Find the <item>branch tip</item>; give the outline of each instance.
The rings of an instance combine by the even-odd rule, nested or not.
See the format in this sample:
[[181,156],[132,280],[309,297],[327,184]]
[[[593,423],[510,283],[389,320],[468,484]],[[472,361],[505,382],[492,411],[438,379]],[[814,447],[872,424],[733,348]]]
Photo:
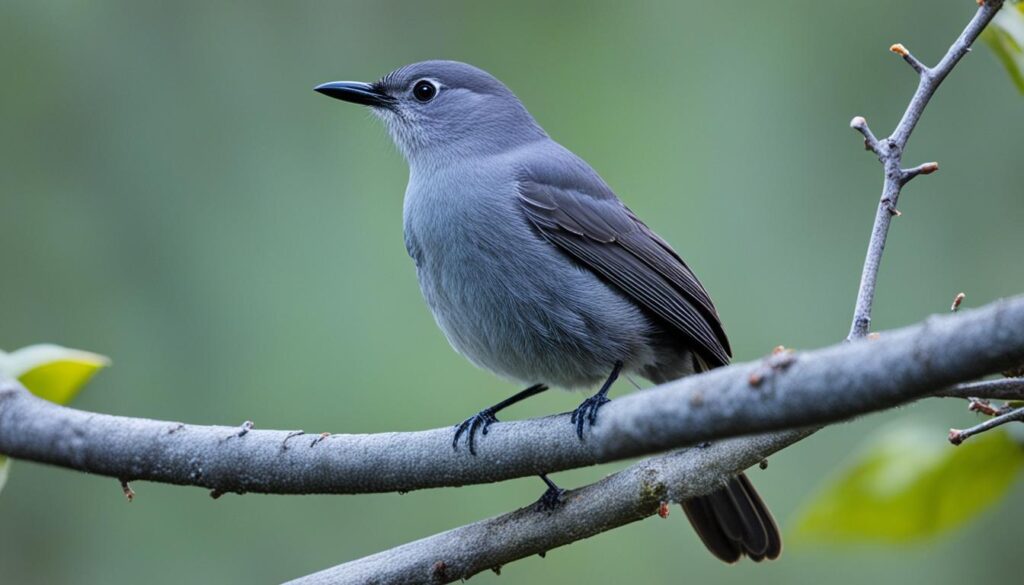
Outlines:
[[128,480],[120,479],[120,484],[124,495],[129,503],[133,502],[135,497],[135,493],[129,484]]
[[939,166],[937,162],[928,162],[909,169],[902,169],[900,172],[900,178],[899,182],[901,186],[904,185],[911,180],[919,175],[929,175],[939,170]]
[[952,312],[957,312],[960,307],[966,296],[964,292],[959,292],[955,297],[952,303],[950,310]]
[[975,397],[969,397],[968,412],[976,412],[990,416],[997,416],[1009,412],[1010,409],[1006,406],[999,408],[993,407],[989,401]]
[[902,43],[895,43],[888,49],[892,52],[900,56],[919,74],[923,75],[928,72],[927,68],[910,53]]
[[856,130],[862,134],[864,138],[864,143],[865,149],[880,154],[880,150],[878,141],[868,126],[866,120],[863,116],[856,116],[850,120],[850,127]]
[[322,432],[311,442],[310,447],[314,447],[318,444],[326,439],[331,436],[331,432]]
[[948,436],[949,441],[954,445],[958,445],[970,437],[987,431],[1011,422],[1020,421],[1024,421],[1024,408],[1017,408],[1000,414],[968,429],[951,429]]

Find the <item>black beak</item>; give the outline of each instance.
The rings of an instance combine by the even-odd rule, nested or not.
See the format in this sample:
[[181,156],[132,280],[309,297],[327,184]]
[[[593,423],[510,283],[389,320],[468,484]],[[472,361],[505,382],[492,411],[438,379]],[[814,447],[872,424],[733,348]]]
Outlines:
[[390,107],[396,99],[379,90],[375,85],[363,82],[345,81],[336,81],[322,84],[315,87],[315,91],[333,98],[353,103],[375,107]]

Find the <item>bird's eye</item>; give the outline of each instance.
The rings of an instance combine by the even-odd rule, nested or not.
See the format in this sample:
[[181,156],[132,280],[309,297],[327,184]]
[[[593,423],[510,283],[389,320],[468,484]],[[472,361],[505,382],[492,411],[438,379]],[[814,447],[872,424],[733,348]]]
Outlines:
[[438,89],[436,85],[429,81],[425,80],[420,80],[413,86],[413,94],[416,99],[421,102],[428,102],[436,96]]

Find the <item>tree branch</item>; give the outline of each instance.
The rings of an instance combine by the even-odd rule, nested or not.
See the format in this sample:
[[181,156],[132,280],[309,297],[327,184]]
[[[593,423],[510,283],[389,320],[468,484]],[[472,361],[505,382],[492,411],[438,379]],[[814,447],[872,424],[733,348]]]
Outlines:
[[895,130],[889,137],[881,140],[875,138],[863,117],[855,117],[850,125],[864,135],[867,147],[877,154],[884,169],[884,183],[863,268],[855,309],[848,340],[864,337],[869,330],[875,290],[880,263],[892,217],[898,215],[897,203],[902,187],[918,174],[929,174],[939,168],[937,164],[929,163],[907,170],[901,168],[903,152],[913,130],[937,88],[965,54],[1003,4],[1003,0],[986,0],[980,4],[977,12],[965,29],[934,68],[928,68],[910,54],[902,44],[894,44],[889,50],[902,56],[919,75],[918,87]]
[[645,460],[589,486],[566,492],[563,505],[554,513],[540,513],[531,505],[506,514],[464,526],[294,580],[289,585],[337,585],[379,583],[409,585],[425,583],[449,583],[510,562],[547,551],[656,514],[662,502],[673,502],[708,493],[720,487],[724,477],[732,476],[814,431],[784,431],[784,432],[718,442],[706,448],[695,448]]
[[937,391],[933,396],[965,399],[976,398],[990,400],[1024,400],[1024,378],[1006,378],[959,384],[944,390]]
[[1024,408],[1018,408],[996,416],[984,422],[964,430],[956,429],[949,430],[948,440],[954,445],[959,445],[970,437],[987,431],[1010,422],[1024,421]]
[[491,482],[585,466],[664,451],[705,441],[776,430],[817,426],[905,403],[954,384],[996,372],[1024,361],[1024,295],[971,311],[927,319],[925,323],[883,334],[879,339],[839,345],[812,352],[774,354],[758,361],[721,368],[617,399],[604,407],[598,423],[582,443],[573,439],[567,415],[493,425],[475,457],[451,450],[451,428],[405,433],[309,435],[253,429],[241,434],[238,427],[202,426],[91,413],[62,407],[35,397],[11,381],[0,387],[0,454],[52,464],[129,481],[144,480],[205,487],[218,493],[249,492],[293,494],[387,492]]

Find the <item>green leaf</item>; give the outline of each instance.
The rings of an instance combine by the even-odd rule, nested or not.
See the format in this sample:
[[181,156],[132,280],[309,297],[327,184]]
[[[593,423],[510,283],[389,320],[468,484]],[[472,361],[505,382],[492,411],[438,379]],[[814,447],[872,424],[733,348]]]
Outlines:
[[1000,11],[982,34],[983,39],[1006,69],[1012,80],[1020,92],[1024,94],[1024,3],[1018,3],[1013,10],[1009,8]]
[[25,347],[8,354],[0,352],[0,375],[15,377],[30,391],[43,398],[59,404],[68,404],[85,384],[102,368],[110,365],[110,360],[105,356],[50,344],[41,344]]
[[794,540],[822,542],[910,542],[935,536],[959,526],[997,502],[1007,491],[1024,464],[1024,449],[1004,430],[997,430],[973,437],[961,446],[952,447],[938,434],[911,427],[883,433],[852,465],[827,484],[800,512]]
[[[10,353],[0,352],[0,377],[15,377],[30,391],[43,398],[59,404],[68,404],[87,382],[102,368],[110,365],[110,359],[101,355],[50,344],[41,344],[22,348]],[[7,481],[11,460],[0,454],[0,491]]]

